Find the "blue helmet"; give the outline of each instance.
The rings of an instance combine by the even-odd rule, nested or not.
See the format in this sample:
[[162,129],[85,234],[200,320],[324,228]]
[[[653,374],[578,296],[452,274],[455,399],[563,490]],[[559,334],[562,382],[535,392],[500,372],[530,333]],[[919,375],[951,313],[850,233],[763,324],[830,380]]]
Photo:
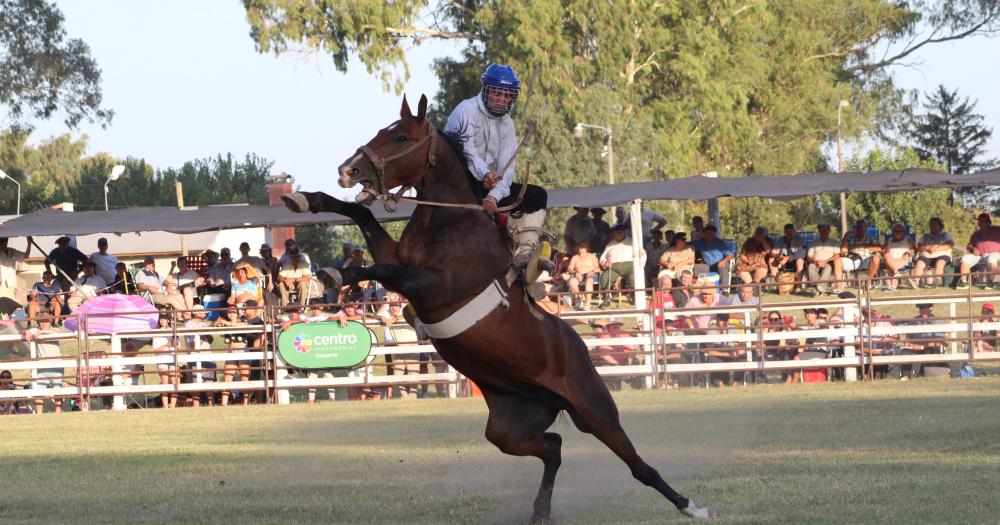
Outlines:
[[490,64],[481,78],[482,86],[481,96],[486,109],[493,115],[498,117],[508,114],[513,108],[519,93],[520,82],[511,66],[496,64]]

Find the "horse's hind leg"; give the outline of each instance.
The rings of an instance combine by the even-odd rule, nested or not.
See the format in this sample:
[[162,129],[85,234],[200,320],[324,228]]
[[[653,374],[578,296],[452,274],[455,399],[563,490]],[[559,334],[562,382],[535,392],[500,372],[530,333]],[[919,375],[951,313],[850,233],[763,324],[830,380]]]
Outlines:
[[601,383],[596,373],[591,380],[582,380],[578,384],[592,383],[583,387],[585,392],[580,399],[569,399],[572,409],[568,411],[574,422],[581,431],[591,433],[607,446],[626,463],[634,477],[642,483],[655,489],[668,499],[683,513],[691,517],[714,519],[717,513],[706,508],[697,508],[692,501],[675,491],[661,476],[658,471],[641,459],[631,441],[620,424],[618,410],[606,388]]
[[484,396],[488,404],[490,413],[486,429],[486,438],[504,453],[517,456],[534,456],[543,460],[544,470],[540,486],[533,507],[532,523],[548,522],[550,516],[552,495],[555,477],[561,462],[561,437],[555,433],[545,432],[552,424],[558,413],[558,409],[547,406],[538,401],[500,394],[496,394],[484,389]]

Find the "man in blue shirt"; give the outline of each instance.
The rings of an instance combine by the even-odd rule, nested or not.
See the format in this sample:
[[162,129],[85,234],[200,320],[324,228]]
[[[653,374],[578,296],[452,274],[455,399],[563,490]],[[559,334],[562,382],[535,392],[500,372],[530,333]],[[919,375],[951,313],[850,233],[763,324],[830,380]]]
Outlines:
[[735,253],[727,247],[726,243],[717,237],[717,226],[708,223],[703,230],[703,238],[690,244],[700,256],[704,264],[708,267],[708,271],[718,273],[720,277],[720,282],[724,285],[729,282],[729,273],[730,267],[729,262],[735,257]]

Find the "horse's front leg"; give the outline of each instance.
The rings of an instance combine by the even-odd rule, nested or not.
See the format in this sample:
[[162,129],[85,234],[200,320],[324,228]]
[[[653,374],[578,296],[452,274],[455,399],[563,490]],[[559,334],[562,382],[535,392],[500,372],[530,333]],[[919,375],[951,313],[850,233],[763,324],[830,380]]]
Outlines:
[[388,289],[395,291],[410,300],[422,301],[426,298],[421,294],[434,293],[442,287],[440,273],[432,270],[409,268],[397,265],[377,263],[367,267],[350,267],[340,270],[343,285],[349,285],[368,280],[376,280]]
[[286,206],[291,210],[298,213],[313,212],[329,212],[341,214],[353,220],[359,227],[375,262],[379,263],[398,264],[397,242],[391,238],[367,207],[360,204],[343,201],[321,192],[296,192],[282,196]]

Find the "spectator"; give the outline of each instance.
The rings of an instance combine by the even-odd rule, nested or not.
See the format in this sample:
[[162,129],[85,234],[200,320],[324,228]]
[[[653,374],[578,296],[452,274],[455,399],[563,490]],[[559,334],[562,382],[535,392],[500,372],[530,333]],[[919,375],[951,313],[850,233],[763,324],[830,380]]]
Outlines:
[[[148,293],[152,304],[161,307],[168,306],[179,312],[186,309],[183,296],[177,291],[172,280],[165,281],[170,286],[165,286],[163,281],[155,270],[155,262],[150,256],[144,260],[143,267],[136,275],[136,285],[140,292]],[[190,319],[190,314],[186,313],[181,316],[186,319]]]
[[277,275],[280,270],[280,264],[278,264],[278,259],[273,256],[271,245],[265,243],[261,245],[259,252],[261,257],[265,265],[265,276],[268,280],[264,284],[267,291],[274,291],[275,284],[277,279]]
[[[63,331],[53,327],[53,319],[45,314],[37,318],[38,327],[30,329],[25,332],[25,340],[35,344],[37,358],[44,363],[47,360],[59,359],[61,355],[59,342],[52,340],[39,340],[40,336],[55,334]],[[47,367],[37,369],[36,380],[32,386],[34,388],[60,388],[64,386],[65,369],[60,367]],[[42,414],[44,407],[44,398],[35,398],[35,414]],[[62,410],[62,400],[57,398],[54,402],[54,411],[59,414]]]
[[[383,342],[390,343],[412,342],[417,339],[415,333],[407,333],[400,341],[399,334],[396,330],[402,325],[406,324],[403,314],[405,304],[400,295],[392,292],[389,296],[389,301],[381,305],[375,316],[383,326]],[[426,372],[426,364],[420,363],[424,360],[418,357],[417,363],[408,354],[396,355],[386,354],[385,358],[387,375],[394,376],[404,376],[409,374]],[[417,388],[411,385],[400,384],[397,388],[404,399],[412,398],[417,396]],[[407,332],[412,332],[407,325],[404,329]],[[392,394],[390,390],[387,396],[391,398]]]
[[993,285],[998,262],[1000,258],[1000,227],[991,225],[991,216],[987,213],[982,213],[977,218],[978,228],[971,236],[967,246],[968,254],[961,258],[960,268],[961,280],[957,287],[959,289],[967,289],[969,273],[973,267],[985,263],[989,274],[987,283]]
[[176,259],[176,263],[177,271],[167,277],[172,280],[174,285],[183,298],[185,309],[190,310],[194,304],[194,299],[197,293],[197,289],[203,286],[206,281],[193,270],[189,268],[187,257],[181,256]]
[[[3,370],[0,374],[0,391],[17,390],[17,385],[13,382],[12,373],[8,370]],[[12,415],[17,413],[18,407],[18,402],[13,400],[6,400],[0,399],[0,415]]]
[[232,261],[229,248],[224,247],[220,251],[220,260],[208,269],[206,280],[206,284],[207,288],[206,293],[229,295],[231,290],[231,280],[235,265]]
[[108,293],[128,295],[139,293],[133,277],[127,270],[126,264],[122,262],[118,262],[115,266],[115,276]]
[[[701,347],[708,363],[730,363],[735,362],[741,357],[745,358],[746,352],[745,348],[731,345],[727,342],[714,342],[710,343],[702,343]],[[717,314],[715,318],[714,325],[708,330],[707,334],[726,336],[729,332],[729,324],[730,316],[726,314]],[[732,384],[732,376],[730,372],[710,372],[709,379],[714,386],[721,388]],[[738,380],[742,381],[743,373],[738,373]]]
[[[596,256],[588,251],[588,242],[582,241],[577,244],[577,254],[570,259],[568,270],[570,276],[567,281],[568,287],[573,296],[574,306],[589,311],[594,285],[594,278],[600,276],[601,267]],[[580,286],[582,282],[587,295],[580,297]]]
[[[914,254],[916,250],[913,240],[906,233],[904,228],[901,224],[897,223],[892,226],[891,237],[887,239],[883,250],[883,254],[887,273],[890,277],[895,277],[896,274],[908,266],[912,265],[914,260]],[[896,290],[898,282],[895,278],[887,280],[885,291],[891,292]]]
[[[998,338],[998,330],[994,328],[975,332],[974,343],[975,352],[992,352],[996,351]],[[995,306],[991,303],[984,303],[981,308],[981,316],[979,320],[980,323],[998,323],[995,311]]]
[[278,278],[282,306],[288,304],[290,300],[289,298],[292,291],[298,291],[298,301],[303,304],[307,304],[309,299],[309,286],[311,281],[312,273],[309,265],[302,260],[303,258],[296,248],[293,252],[286,253],[290,259],[280,267]]
[[[818,309],[808,308],[803,310],[806,323],[798,327],[799,330],[819,330],[827,328],[824,320],[820,317],[820,313]],[[829,350],[825,345],[829,342],[827,337],[816,337],[812,338],[806,338],[805,342],[808,348],[802,353],[809,353],[822,354],[825,358]]]
[[580,243],[590,243],[596,234],[595,228],[588,215],[589,209],[585,207],[573,207],[576,213],[567,220],[564,230],[563,237],[567,252],[574,252]]
[[[646,279],[646,283],[654,283],[660,271],[660,266],[659,262],[662,256],[672,245],[673,231],[664,232],[659,230],[652,231],[652,239],[647,252],[647,258],[644,270]],[[665,233],[670,233],[671,242],[667,243],[664,242]]]
[[28,315],[29,321],[35,319],[40,312],[51,314],[56,323],[58,323],[63,309],[63,297],[61,288],[55,282],[55,276],[49,271],[44,271],[42,277],[42,281],[35,283],[29,293]]
[[[641,214],[641,230],[643,238],[643,248],[647,247],[651,242],[651,238],[652,232],[661,230],[666,224],[666,219],[657,213],[647,208],[643,208]],[[630,213],[625,215],[624,224],[630,224],[631,218]],[[631,235],[631,228],[628,231],[629,239]]]
[[[765,359],[773,361],[788,361],[797,359],[798,351],[796,347],[787,345],[788,340],[776,338],[766,338],[764,342],[766,355]],[[766,320],[762,325],[762,333],[776,333],[788,330],[795,331],[797,327],[792,316],[782,317],[779,311],[772,311],[767,314]],[[794,383],[799,381],[799,371],[782,372],[783,382],[788,383]]]
[[725,284],[729,283],[730,261],[734,259],[735,254],[732,250],[728,248],[725,242],[717,238],[717,227],[711,224],[707,224],[702,231],[703,239],[692,242],[692,246],[696,252],[700,255],[704,265],[708,265],[706,270],[695,270],[697,273],[714,272],[719,274],[721,283]]
[[95,274],[108,283],[113,283],[115,280],[116,272],[115,267],[119,262],[116,256],[108,253],[108,240],[102,237],[97,241],[98,250],[90,255],[89,261],[96,265]]
[[[172,321],[170,315],[166,313],[160,313],[158,320],[158,329],[164,331],[152,338],[152,351],[160,356],[167,356],[172,360],[168,362],[159,362],[156,366],[161,384],[168,384],[176,387],[180,381],[179,375],[176,370],[175,354],[178,346],[176,337],[171,333],[165,332],[172,329]],[[162,408],[176,408],[177,396],[175,392],[164,392],[160,394]]]
[[[685,307],[689,309],[718,307],[727,307],[732,305],[730,299],[720,294],[717,288],[713,286],[708,281],[700,280],[696,284],[696,288],[700,288],[697,295],[691,298]],[[686,321],[687,329],[687,333],[703,334],[707,334],[712,320],[718,314],[698,313],[693,313],[688,315]]]
[[[285,251],[281,258],[278,259],[279,268],[289,261],[291,252],[295,251],[300,254],[302,262],[307,265],[311,265],[311,261],[307,253],[301,250],[294,239],[286,239],[284,243],[285,247]],[[363,251],[363,249],[360,244],[354,247],[356,251],[360,246]]]
[[[893,355],[918,355],[941,354],[946,333],[938,331],[928,331],[928,332],[908,334],[905,344],[895,345]],[[918,314],[916,318],[904,324],[915,326],[928,326],[942,323],[932,313],[933,303],[928,303],[917,303]],[[909,367],[911,376],[916,377],[922,376],[923,364],[913,364],[911,365],[894,365],[889,367],[889,376],[904,381],[906,380],[905,370]]]
[[744,242],[741,248],[736,268],[737,274],[743,283],[761,283],[768,274],[768,265],[767,258],[772,249],[771,241],[767,236],[767,230],[762,227],[757,227],[752,236]]
[[955,246],[955,242],[951,234],[944,231],[944,225],[940,218],[930,218],[929,225],[929,232],[922,235],[917,246],[918,252],[913,274],[917,281],[911,280],[911,284],[923,287],[921,282],[925,269],[932,268],[935,279],[943,277],[945,267],[952,262],[952,250]]
[[[618,224],[612,229],[613,241],[609,243],[600,257],[599,264],[603,271],[600,278],[600,290],[610,290],[614,282],[620,278],[622,288],[630,288],[634,283],[633,260],[633,249],[632,242],[626,238],[626,225]],[[603,300],[602,307],[610,306],[610,298],[606,295]],[[644,258],[644,252],[640,251],[640,258]],[[639,266],[643,266],[642,259]]]
[[602,217],[607,213],[603,208],[591,208],[590,213],[592,217],[591,220],[596,234],[592,237],[590,249],[591,253],[598,254],[603,252],[611,238],[611,226]]
[[686,271],[690,272],[693,268],[695,260],[695,251],[688,245],[685,233],[679,232],[674,235],[674,240],[673,245],[666,250],[658,259],[659,265],[662,269],[657,275],[664,275],[672,279],[677,277],[679,273]]
[[[869,279],[874,279],[878,272],[882,261],[882,246],[877,240],[868,234],[867,225],[864,220],[858,220],[855,224],[854,230],[847,232],[841,242],[841,263],[843,272],[854,272],[860,270],[867,269]],[[877,283],[872,285],[874,289],[878,287]]]
[[665,331],[668,333],[672,331],[668,325],[673,316],[665,313],[675,309],[675,305],[671,294],[672,278],[665,276],[661,276],[658,280],[656,289],[651,296],[648,305],[648,309],[653,311],[655,325],[654,329],[658,333]]
[[30,255],[32,244],[32,237],[27,237],[28,242],[28,246],[25,252],[8,247],[9,238],[5,237],[0,237],[0,297],[4,297],[15,298],[16,278],[16,264],[23,261]]
[[354,247],[353,243],[349,242],[342,242],[342,254],[333,260],[332,267],[338,269],[342,269],[345,267],[345,263],[352,258]]
[[[250,351],[264,351],[268,350],[269,346],[265,332],[268,320],[264,318],[262,309],[257,302],[252,300],[246,302],[244,306],[244,324],[257,328],[261,331],[250,333],[246,335],[246,349]],[[263,362],[259,360],[255,360],[248,363],[251,367],[249,377],[250,381],[261,380],[263,377]]]
[[[249,381],[250,375],[250,362],[245,360],[236,361],[232,360],[225,360],[223,368],[223,382],[230,383],[238,374],[240,382]],[[215,320],[213,326],[236,327],[247,325],[245,318],[241,318],[239,311],[235,306],[226,310],[224,315]],[[233,333],[222,336],[230,352],[235,353],[245,353],[248,344],[247,334],[239,333]],[[228,406],[232,393],[229,389],[221,392],[221,398],[220,402],[222,406]],[[243,405],[249,405],[249,396],[243,395],[241,401]],[[288,325],[282,324],[282,330],[286,329]]]
[[[217,364],[213,361],[194,361],[189,363],[189,383],[215,383]],[[196,354],[210,351],[213,340],[213,336],[192,334],[185,337],[187,350]],[[206,313],[203,305],[194,305],[190,319],[186,321],[184,327],[190,330],[202,329],[211,325],[206,319]],[[201,394],[193,393],[191,399],[193,407],[199,407],[201,403]],[[214,406],[214,394],[210,392],[207,396],[207,405]]]
[[[71,284],[80,274],[82,264],[87,262],[87,257],[76,248],[70,245],[70,238],[66,236],[61,236],[56,241],[56,248],[51,251],[45,261],[45,268],[56,276],[56,282],[64,292],[70,291]],[[60,272],[52,270],[53,263]]]
[[74,310],[86,300],[106,293],[108,287],[106,282],[99,276],[95,274],[96,266],[93,262],[87,261],[83,267],[83,275],[74,281],[75,286],[68,298],[68,303],[70,310]]
[[689,236],[691,242],[701,241],[704,237],[704,219],[700,216],[694,216],[692,219],[692,229]]
[[266,265],[263,259],[260,257],[250,255],[250,244],[244,241],[239,246],[239,250],[241,255],[240,259],[235,261],[235,266],[239,266],[242,262],[250,266],[257,271],[258,274],[262,274],[266,269]]
[[670,292],[672,300],[677,308],[684,308],[690,300],[693,294],[692,290],[693,278],[692,272],[688,270],[683,270],[675,280],[675,289]]
[[793,224],[785,224],[783,235],[772,247],[769,260],[770,273],[776,279],[781,272],[794,273],[794,281],[801,281],[804,273],[807,252],[804,241],[797,233]]
[[737,289],[737,294],[731,300],[733,306],[755,306],[759,304],[759,300],[757,296],[754,295],[752,286],[748,284],[742,284]]
[[205,269],[206,273],[216,266],[219,262],[219,254],[213,250],[208,249],[202,254],[206,264]]
[[807,251],[806,258],[808,264],[807,269],[809,281],[813,282],[817,294],[827,293],[827,284],[816,281],[829,281],[832,276],[835,280],[835,294],[843,291],[844,284],[842,280],[842,263],[839,243],[830,238],[830,226],[826,224],[818,224],[818,238]]
[[[593,348],[591,352],[598,364],[617,366],[633,364],[638,348],[633,345],[602,345]],[[607,320],[594,320],[593,326],[595,337],[601,339],[609,339],[627,337],[631,334],[622,330],[623,324],[619,318],[612,317]]]
[[[257,272],[257,269],[248,263],[244,262],[237,264],[235,269],[231,287],[231,293],[227,301],[229,305],[238,305],[250,300],[258,301],[262,301],[261,291],[256,281],[260,277]],[[287,299],[287,294],[283,294],[283,300]]]

